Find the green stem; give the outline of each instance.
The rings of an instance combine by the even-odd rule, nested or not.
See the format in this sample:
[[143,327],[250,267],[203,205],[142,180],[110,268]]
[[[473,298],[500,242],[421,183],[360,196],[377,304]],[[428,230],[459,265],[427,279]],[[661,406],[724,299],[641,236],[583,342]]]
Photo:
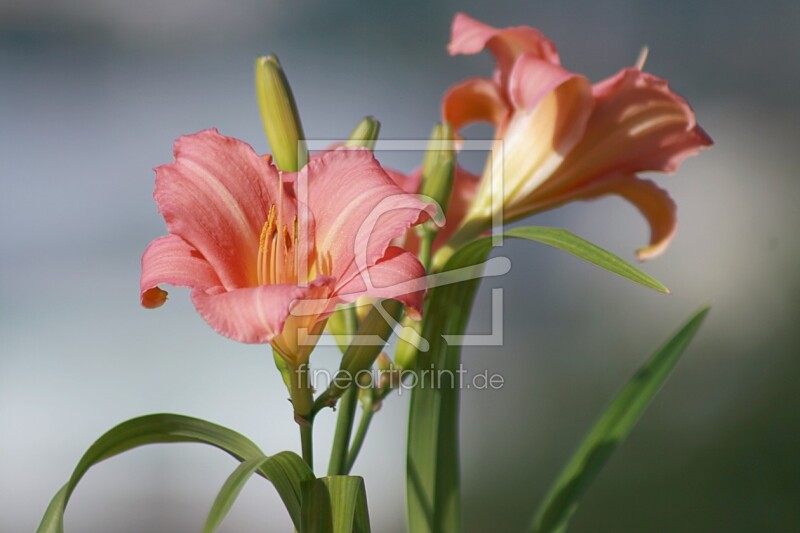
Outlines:
[[432,261],[431,267],[433,272],[439,272],[456,251],[491,228],[491,221],[487,219],[471,219],[459,228],[453,236],[442,246],[437,251]]
[[362,446],[373,416],[375,411],[373,408],[372,394],[368,394],[363,404],[363,410],[355,436],[353,438],[349,453],[348,452],[346,468],[343,473],[346,475],[350,472],[357,458]]
[[345,471],[347,455],[357,402],[358,391],[357,387],[350,386],[341,398],[339,402],[339,410],[332,448],[328,471],[328,476],[342,475],[346,475],[348,471]]
[[[334,406],[341,395],[352,385],[353,378],[362,370],[370,368],[385,344],[367,344],[353,343],[347,349],[342,359],[339,370],[332,380],[328,388],[315,399],[309,418],[312,418],[323,408]],[[359,336],[377,336],[385,343],[393,332],[393,325],[386,322],[377,308],[373,308],[360,325],[357,334]],[[398,320],[402,312],[402,304],[395,300],[384,300],[375,305],[382,305],[386,313],[390,315],[393,321]]]
[[421,263],[426,272],[429,272],[430,268],[432,247],[436,232],[426,228],[421,231],[419,257]]
[[343,309],[345,324],[345,329],[347,336],[347,342],[352,344],[353,338],[357,331],[359,326],[359,320],[355,304],[352,305]]
[[299,423],[302,451],[302,457],[311,470],[313,471],[313,424],[309,421],[307,424],[303,423]]
[[313,471],[313,446],[312,442],[313,420],[311,413],[313,402],[313,390],[309,382],[308,369],[307,363],[303,363],[299,365],[290,365],[288,371],[290,395],[294,410],[295,420],[299,424],[303,458]]

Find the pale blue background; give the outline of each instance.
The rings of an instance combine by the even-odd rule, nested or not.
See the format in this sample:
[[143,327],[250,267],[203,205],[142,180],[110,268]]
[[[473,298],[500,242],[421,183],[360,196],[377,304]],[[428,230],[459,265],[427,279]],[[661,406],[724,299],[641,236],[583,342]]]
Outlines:
[[[464,362],[472,373],[486,368],[507,377],[502,391],[468,391],[463,396],[463,452],[466,526],[469,531],[519,531],[584,430],[650,350],[700,304],[714,303],[711,317],[669,384],[589,492],[573,523],[576,531],[793,531],[800,525],[800,416],[798,412],[798,201],[800,4],[793,2],[633,1],[445,2],[344,2],[0,0],[0,532],[33,531],[48,501],[92,441],[116,422],[148,412],[180,412],[226,424],[254,438],[269,453],[297,447],[296,430],[268,349],[232,343],[214,334],[195,313],[184,290],[174,290],[166,308],[147,312],[138,306],[139,257],[146,244],[165,230],[151,198],[154,166],[170,161],[172,139],[212,125],[267,151],[253,95],[252,62],[256,54],[278,53],[293,84],[309,137],[342,137],[366,113],[381,118],[385,139],[424,138],[437,117],[441,94],[452,82],[490,72],[489,57],[449,58],[445,51],[452,14],[462,9],[495,25],[530,24],[541,28],[558,43],[565,65],[599,79],[632,62],[643,43],[652,47],[648,70],[668,78],[689,99],[718,146],[684,165],[678,176],[657,178],[679,202],[681,230],[668,254],[644,267],[674,290],[670,298],[650,293],[552,250],[516,242],[505,247],[514,264],[511,275],[485,284],[471,330],[487,331],[490,286],[506,286],[505,349],[466,349]],[[95,468],[78,487],[67,515],[67,531],[197,532],[218,487],[236,464],[224,454],[194,444],[143,448]],[[402,530],[404,442],[407,398],[392,397],[378,416],[354,473],[365,475],[376,532]],[[564,226],[626,257],[647,238],[646,226],[630,206],[612,199],[569,207],[537,218],[535,223]],[[289,523],[272,488],[259,478],[248,486],[223,527],[223,531],[288,531]],[[329,412],[319,418],[319,460],[324,467],[333,418]],[[414,155],[384,159],[407,171],[417,163]],[[315,355],[316,364],[336,365],[335,351]]]

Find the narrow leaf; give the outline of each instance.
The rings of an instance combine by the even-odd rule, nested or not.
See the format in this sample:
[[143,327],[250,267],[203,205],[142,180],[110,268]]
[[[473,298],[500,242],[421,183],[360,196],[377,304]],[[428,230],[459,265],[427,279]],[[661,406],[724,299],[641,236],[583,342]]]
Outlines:
[[[257,472],[272,482],[280,493],[295,493],[298,504],[301,497],[301,483],[314,477],[301,457],[291,451],[285,451],[270,457],[262,455],[243,461],[228,478],[219,492],[208,515],[203,531],[205,533],[213,533],[217,530],[244,486],[253,474]],[[299,516],[300,508],[296,506],[290,514],[294,516]]]
[[[430,344],[429,351],[417,354],[418,382],[411,392],[406,467],[406,490],[408,529],[415,532],[448,532],[461,530],[460,509],[460,475],[458,430],[459,392],[456,380],[441,379],[434,383],[434,376],[456,376],[460,363],[460,345],[448,346],[442,334],[458,335],[464,333],[480,278],[476,277],[460,282],[438,286],[431,289],[427,297],[422,335]],[[491,239],[477,241],[460,249],[447,262],[442,271],[447,272],[478,265],[485,261],[491,249]]]
[[203,530],[204,533],[212,533],[216,531],[228,513],[232,505],[246,483],[255,471],[262,467],[270,458],[266,456],[262,456],[243,461],[233,472],[227,479],[216,497],[205,523]]
[[[54,497],[44,515],[37,531],[40,533],[63,532],[63,517],[66,506],[73,491],[86,472],[97,463],[134,448],[144,445],[158,443],[195,442],[211,445],[228,453],[240,461],[264,456],[264,454],[254,443],[239,433],[219,425],[199,419],[173,414],[153,414],[129,420],[111,429],[97,440],[87,451],[80,460],[69,480]],[[295,524],[299,524],[300,494],[300,483],[304,480],[299,478],[292,481],[291,485],[282,483],[276,487]],[[309,470],[304,477],[313,477]],[[262,476],[267,477],[264,472],[259,472]]]
[[[646,287],[665,293],[670,293],[669,289],[652,277],[613,254],[583,239],[564,229],[531,226],[512,229],[505,233],[505,237],[531,240],[557,248],[615,274]],[[488,240],[491,242],[491,238],[484,238]]]
[[371,531],[364,483],[362,478],[354,476],[329,476],[305,482],[302,487],[303,491],[303,508],[301,514],[301,533],[367,533]]
[[[415,532],[460,531],[460,477],[458,424],[460,393],[457,384],[441,378],[435,386],[430,380],[435,376],[457,375],[461,359],[461,346],[448,346],[442,335],[458,335],[464,333],[480,278],[472,277],[468,280],[433,287],[428,293],[422,335],[430,344],[430,351],[418,353],[417,371],[427,372],[427,377],[420,372],[417,385],[411,392],[407,453],[407,478],[406,482],[408,525],[410,530]],[[504,237],[535,241],[560,249],[625,278],[662,292],[670,292],[661,283],[614,255],[565,230],[543,227],[523,227],[510,230]],[[485,237],[471,242],[457,250],[445,263],[441,273],[474,267],[472,274],[480,274],[493,245],[493,237]]]
[[597,475],[618,445],[627,437],[642,413],[659,390],[699,328],[710,308],[705,307],[698,312],[657,351],[653,354],[624,387],[588,434],[559,476],[534,517],[531,528],[535,533],[560,532],[565,530],[569,519],[576,509],[580,498]]

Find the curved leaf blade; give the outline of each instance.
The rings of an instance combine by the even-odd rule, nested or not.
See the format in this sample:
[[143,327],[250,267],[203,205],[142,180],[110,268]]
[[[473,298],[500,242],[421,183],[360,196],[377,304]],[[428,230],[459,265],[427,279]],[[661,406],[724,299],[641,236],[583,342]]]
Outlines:
[[203,529],[203,533],[213,533],[218,529],[244,486],[254,473],[258,472],[274,484],[279,493],[295,493],[297,505],[289,511],[291,516],[299,516],[302,483],[314,478],[312,473],[305,462],[296,453],[286,451],[270,457],[262,455],[243,461],[228,478],[219,492],[212,506]]
[[[460,474],[458,436],[459,391],[457,387],[445,385],[438,387],[429,384],[412,389],[408,432],[406,485],[408,526],[411,531],[460,531]],[[429,292],[426,303],[425,319],[422,336],[430,343],[429,352],[418,354],[418,367],[436,372],[456,372],[460,363],[460,346],[447,346],[441,334],[459,335],[464,332],[480,277],[471,277],[467,280],[433,287]],[[663,284],[611,253],[563,229],[531,226],[511,229],[503,236],[539,242],[564,251],[615,274],[649,288],[666,293],[670,292]],[[457,250],[445,263],[442,273],[473,267],[482,268],[494,244],[493,237],[485,237],[473,241]]]
[[[263,456],[263,452],[251,440],[232,430],[200,419],[174,414],[154,414],[131,419],[116,426],[100,437],[85,453],[74,470],[69,480],[55,496],[48,507],[37,530],[40,533],[61,533],[63,529],[63,517],[66,506],[73,491],[81,479],[90,468],[99,462],[134,448],[148,444],[182,442],[195,442],[211,445],[228,453],[240,461]],[[299,480],[295,491],[279,490],[280,495],[291,514],[293,509],[298,510],[300,505],[299,498]],[[291,516],[295,524],[299,524],[299,511]]]
[[322,478],[314,479],[303,484],[303,507],[301,515],[301,533],[371,533],[365,488],[363,478],[355,476],[329,476]]
[[627,383],[599,419],[580,445],[559,476],[534,517],[530,530],[537,533],[559,532],[564,531],[570,518],[576,509],[580,498],[616,448],[629,434],[641,415],[663,384],[700,327],[710,308],[705,307],[692,316],[661,348],[654,353]]
[[654,278],[615,255],[564,229],[532,226],[511,229],[505,233],[505,237],[525,239],[534,241],[557,248],[606,270],[636,283],[663,293],[670,293],[669,289]]

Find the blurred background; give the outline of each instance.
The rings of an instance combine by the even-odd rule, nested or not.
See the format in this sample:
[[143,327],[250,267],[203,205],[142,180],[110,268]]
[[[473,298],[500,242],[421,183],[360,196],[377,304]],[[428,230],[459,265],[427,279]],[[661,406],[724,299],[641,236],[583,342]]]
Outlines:
[[[599,80],[634,62],[641,45],[651,46],[647,70],[669,79],[674,89],[689,99],[717,146],[685,164],[678,175],[657,177],[679,203],[681,229],[668,254],[643,267],[674,290],[669,297],[650,292],[546,247],[511,241],[497,252],[512,257],[512,273],[483,283],[470,331],[488,332],[491,287],[505,287],[505,348],[466,348],[463,361],[470,374],[488,370],[506,377],[501,391],[464,391],[462,416],[464,516],[467,531],[520,531],[586,429],[645,357],[697,307],[712,302],[712,314],[663,391],[586,495],[573,521],[573,531],[800,531],[800,412],[798,408],[800,289],[798,266],[800,95],[800,2],[714,2],[710,0],[479,2],[309,2],[181,0],[0,0],[0,531],[33,531],[49,501],[94,438],[124,419],[151,412],[179,412],[225,424],[255,439],[267,453],[300,448],[286,395],[267,348],[235,344],[213,333],[193,310],[186,290],[172,290],[169,305],[155,312],[138,306],[139,259],[148,242],[165,231],[151,196],[155,166],[170,161],[174,138],[211,126],[267,151],[254,97],[252,74],[255,55],[278,53],[293,85],[309,138],[342,138],[364,114],[380,118],[385,139],[426,139],[446,87],[467,77],[491,72],[490,57],[447,57],[450,19],[460,10],[496,26],[534,25],[556,41],[566,67]],[[194,444],[144,447],[98,466],[80,483],[66,515],[67,531],[198,532],[215,493],[236,463],[218,451]],[[403,531],[404,436],[408,395],[389,398],[374,423],[354,473],[365,476],[375,531]],[[635,209],[615,198],[574,205],[535,218],[535,224],[563,226],[629,259],[649,233]],[[223,531],[287,531],[292,526],[272,488],[260,478],[251,480],[223,526]],[[316,433],[320,468],[325,468],[334,414],[321,414]],[[416,166],[422,155],[390,153],[383,162],[407,171]],[[337,352],[324,348],[312,360],[317,366],[336,366]]]

